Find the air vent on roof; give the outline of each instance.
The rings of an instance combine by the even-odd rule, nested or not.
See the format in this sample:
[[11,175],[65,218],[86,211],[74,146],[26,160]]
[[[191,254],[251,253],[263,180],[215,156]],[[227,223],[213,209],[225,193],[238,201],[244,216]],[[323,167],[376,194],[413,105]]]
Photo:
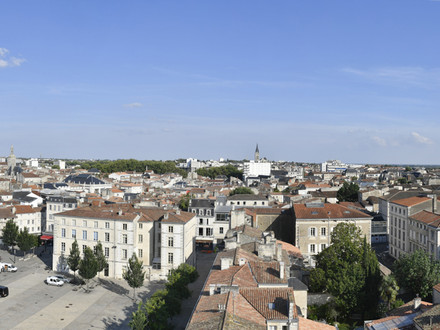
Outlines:
[[312,203],[307,203],[305,204],[307,208],[322,208],[324,207],[324,203],[318,202],[310,202]]
[[268,303],[268,307],[270,310],[274,310],[275,308],[275,303],[271,302],[272,303]]
[[316,215],[319,213],[316,211],[312,211],[311,213],[312,215]]
[[345,214],[350,214],[350,211],[346,211],[348,210],[344,211]]

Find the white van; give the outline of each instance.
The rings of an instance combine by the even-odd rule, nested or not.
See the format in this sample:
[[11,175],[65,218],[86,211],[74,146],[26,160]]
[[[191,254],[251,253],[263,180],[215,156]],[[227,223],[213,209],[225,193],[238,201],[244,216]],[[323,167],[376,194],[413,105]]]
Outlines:
[[8,263],[0,263],[0,271],[15,272],[17,271],[17,267],[12,264]]

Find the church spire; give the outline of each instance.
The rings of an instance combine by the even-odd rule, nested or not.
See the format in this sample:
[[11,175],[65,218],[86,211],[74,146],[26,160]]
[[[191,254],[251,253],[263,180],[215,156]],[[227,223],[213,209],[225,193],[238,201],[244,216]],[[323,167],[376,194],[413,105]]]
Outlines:
[[258,143],[257,143],[255,152],[254,157],[255,162],[259,162],[260,158],[259,154],[259,150]]

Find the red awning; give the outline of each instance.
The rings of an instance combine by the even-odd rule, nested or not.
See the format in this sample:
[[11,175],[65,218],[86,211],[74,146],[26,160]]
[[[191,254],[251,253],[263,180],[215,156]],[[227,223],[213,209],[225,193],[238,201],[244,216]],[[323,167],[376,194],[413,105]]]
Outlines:
[[53,240],[53,236],[49,235],[43,235],[39,238],[42,240]]

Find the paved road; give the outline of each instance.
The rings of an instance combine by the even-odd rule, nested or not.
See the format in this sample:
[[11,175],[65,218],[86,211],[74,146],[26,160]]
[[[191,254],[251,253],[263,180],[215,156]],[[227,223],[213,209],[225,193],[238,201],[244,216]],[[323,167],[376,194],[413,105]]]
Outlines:
[[[47,265],[44,261],[49,262],[50,256],[34,257],[27,260],[16,260],[17,272],[13,273],[6,272],[0,273],[0,285],[9,286],[10,296],[0,299],[0,329],[123,329],[127,329],[131,314],[138,306],[132,299],[132,289],[122,280],[110,280],[104,279],[91,281],[93,288],[90,293],[86,293],[83,287],[67,284],[62,287],[49,286],[44,283],[46,277],[55,273],[47,269]],[[144,286],[137,290],[139,300],[145,300],[157,290],[163,288],[163,284],[155,282],[146,282]],[[0,256],[3,262],[11,262],[9,253],[0,249]]]

